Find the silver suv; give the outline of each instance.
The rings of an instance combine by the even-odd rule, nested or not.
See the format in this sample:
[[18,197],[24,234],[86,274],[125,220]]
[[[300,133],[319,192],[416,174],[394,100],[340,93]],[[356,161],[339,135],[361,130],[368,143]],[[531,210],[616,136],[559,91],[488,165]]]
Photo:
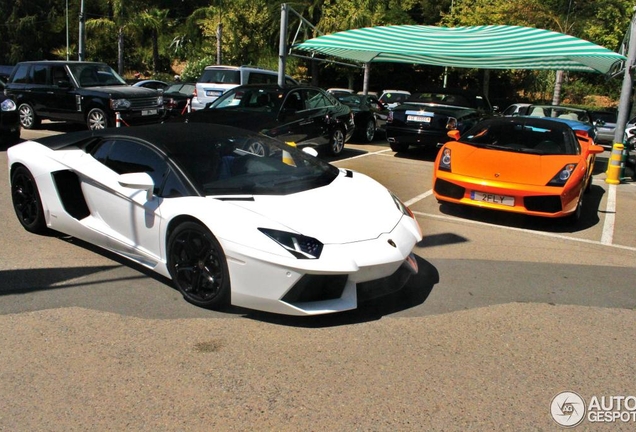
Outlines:
[[[278,72],[255,67],[243,66],[227,66],[216,65],[205,67],[196,84],[196,88],[191,103],[192,110],[199,110],[204,109],[207,105],[215,100],[226,91],[238,86],[246,84],[277,84],[278,80]],[[285,80],[286,84],[298,84],[293,78],[286,76]]]

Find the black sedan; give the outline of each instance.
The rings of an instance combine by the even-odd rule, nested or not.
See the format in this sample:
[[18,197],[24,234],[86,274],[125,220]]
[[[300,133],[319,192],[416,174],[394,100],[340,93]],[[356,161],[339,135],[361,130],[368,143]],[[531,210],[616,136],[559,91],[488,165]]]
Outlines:
[[[300,147],[310,146],[317,147],[326,147],[331,155],[337,155],[342,152],[345,142],[350,139],[354,131],[353,115],[350,108],[322,89],[310,86],[296,85],[281,87],[274,84],[246,85],[233,88],[214,101],[208,108],[191,112],[186,118],[186,122],[202,122],[228,125],[259,132],[286,142],[293,142]],[[259,149],[249,149],[253,152],[259,152]]]
[[386,129],[387,138],[393,151],[400,152],[407,151],[410,145],[415,145],[431,147],[440,147],[450,139],[447,134],[448,130],[458,129],[460,132],[464,132],[478,122],[482,117],[493,114],[493,107],[485,96],[461,90],[447,89],[441,89],[412,94],[406,101],[389,112]]
[[4,88],[4,83],[0,78],[0,142],[13,142],[18,140],[20,136],[20,127],[19,116],[16,103],[10,96],[5,96],[2,91]]
[[168,85],[163,92],[164,110],[165,117],[185,115],[187,112],[188,105],[193,96],[195,88],[195,83],[179,82]]
[[374,96],[353,94],[348,94],[344,95],[336,95],[337,99],[344,104],[350,107],[354,115],[355,129],[355,133],[359,138],[366,142],[372,142],[375,136],[377,130],[384,131],[389,113],[389,109]]

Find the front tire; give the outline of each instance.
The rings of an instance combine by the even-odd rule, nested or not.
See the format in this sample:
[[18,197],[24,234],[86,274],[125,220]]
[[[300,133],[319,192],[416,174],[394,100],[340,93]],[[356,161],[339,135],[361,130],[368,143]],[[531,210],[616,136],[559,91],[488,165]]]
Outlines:
[[86,121],[89,130],[98,130],[103,129],[108,127],[108,118],[106,114],[102,109],[98,108],[94,108],[89,111]]
[[11,191],[13,207],[20,223],[27,231],[40,234],[45,232],[47,229],[43,207],[38,188],[33,176],[27,168],[23,166],[18,166],[13,172],[11,176]]
[[23,128],[28,129],[36,129],[41,123],[41,121],[30,104],[26,103],[20,104],[18,109],[20,122]]
[[329,146],[329,154],[333,156],[337,156],[343,151],[345,143],[345,134],[341,127],[337,127],[332,131]]
[[185,300],[197,306],[210,309],[220,309],[230,304],[230,281],[226,258],[219,242],[208,229],[196,222],[184,222],[176,227],[169,237],[168,244],[168,269],[176,286],[182,294]]

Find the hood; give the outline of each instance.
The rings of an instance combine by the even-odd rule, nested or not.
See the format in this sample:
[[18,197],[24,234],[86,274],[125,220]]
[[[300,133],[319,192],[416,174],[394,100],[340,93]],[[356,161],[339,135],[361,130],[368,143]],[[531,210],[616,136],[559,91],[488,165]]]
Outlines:
[[235,201],[234,204],[256,213],[301,234],[316,238],[325,244],[334,243],[345,243],[375,239],[383,233],[392,231],[403,215],[396,205],[387,189],[367,176],[354,172],[351,177],[342,173],[330,185],[286,196],[254,196],[254,201]]
[[454,142],[445,144],[451,149],[451,164],[453,174],[492,181],[540,186],[545,186],[567,163],[576,163],[580,160],[578,155],[538,155],[481,148]]
[[108,93],[111,97],[120,98],[128,98],[157,97],[161,94],[155,90],[147,88],[123,85],[115,85],[111,86],[94,86],[83,88],[86,90],[91,91]]
[[245,111],[238,109],[225,108],[221,109],[207,109],[194,111],[188,115],[187,120],[190,122],[200,122],[218,124],[237,127],[256,132],[266,131],[277,126],[276,114],[251,111]]

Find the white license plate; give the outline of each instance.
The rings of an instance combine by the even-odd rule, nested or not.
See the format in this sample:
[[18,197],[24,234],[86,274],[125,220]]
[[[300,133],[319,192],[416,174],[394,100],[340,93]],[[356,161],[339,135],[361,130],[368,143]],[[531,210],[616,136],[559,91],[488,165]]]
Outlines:
[[431,121],[431,117],[427,116],[420,116],[412,115],[408,115],[407,117],[407,121],[419,122],[426,123],[430,123]]
[[142,116],[153,115],[155,115],[159,112],[155,109],[151,110],[142,110],[141,113]]
[[217,97],[221,95],[223,93],[219,91],[206,91],[206,96],[215,97]]
[[514,206],[515,202],[514,197],[507,196],[503,195],[493,194],[484,193],[476,191],[471,191],[471,199],[475,201],[485,202],[490,203],[503,205],[510,206]]

